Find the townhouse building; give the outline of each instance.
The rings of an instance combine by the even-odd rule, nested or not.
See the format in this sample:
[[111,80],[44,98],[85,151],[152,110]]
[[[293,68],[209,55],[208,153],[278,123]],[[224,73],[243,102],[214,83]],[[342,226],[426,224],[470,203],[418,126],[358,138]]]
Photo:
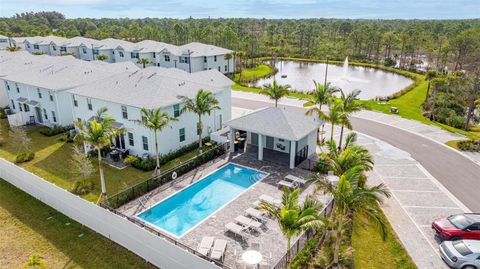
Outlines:
[[11,40],[10,38],[6,36],[0,35],[0,50],[4,50],[11,46],[12,41]]
[[141,119],[141,108],[159,108],[178,120],[170,122],[170,126],[158,133],[159,149],[160,153],[164,154],[177,149],[185,145],[198,141],[198,116],[191,112],[181,113],[183,105],[177,95],[183,95],[192,98],[201,88],[213,92],[219,103],[220,109],[215,110],[209,115],[202,115],[203,127],[203,135],[207,137],[210,133],[222,128],[223,123],[231,118],[231,87],[234,83],[217,70],[210,70],[191,73],[179,69],[156,67],[151,66],[133,72],[128,71],[91,83],[76,87],[68,91],[73,103],[73,117],[77,120],[93,120],[96,112],[99,108],[106,107],[109,115],[116,120],[115,125],[124,127],[127,131],[115,139],[114,143],[117,148],[135,155],[142,156],[146,154],[151,156],[155,154],[154,132],[134,122]]

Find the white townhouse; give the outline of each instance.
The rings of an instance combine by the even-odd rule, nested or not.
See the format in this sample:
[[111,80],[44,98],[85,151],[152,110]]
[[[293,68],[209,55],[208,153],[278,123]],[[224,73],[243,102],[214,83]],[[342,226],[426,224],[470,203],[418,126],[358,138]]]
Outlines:
[[[69,125],[73,123],[72,98],[66,91],[75,87],[85,84],[101,80],[113,75],[129,70],[134,71],[138,69],[133,63],[125,63],[111,64],[100,62],[90,62],[84,61],[70,57],[56,57],[44,56],[46,57],[59,59],[56,62],[37,65],[34,67],[25,69],[16,73],[12,73],[3,77],[7,91],[8,98],[10,101],[10,112],[8,116],[9,123],[15,126],[34,123],[47,126],[62,125]],[[32,58],[37,56],[30,55]]]
[[[80,59],[91,61],[96,60],[98,55],[105,55],[109,58],[104,62],[119,62],[130,61],[136,64],[139,59],[144,58],[148,59],[151,63],[149,66],[163,67],[180,69],[191,73],[206,70],[216,69],[223,74],[235,72],[235,64],[234,57],[228,60],[224,59],[226,54],[230,54],[234,51],[215,46],[194,42],[180,46],[177,46],[157,41],[147,40],[141,41],[136,43],[127,41],[110,38],[99,40],[81,37],[76,37],[68,39],[61,37],[50,36],[44,37],[24,37],[23,39],[25,50],[32,52],[42,52],[53,56],[69,53]],[[19,43],[22,39],[18,37],[16,43]],[[143,67],[140,63],[136,65]]]
[[164,154],[191,143],[198,141],[197,126],[198,116],[191,112],[181,113],[183,106],[177,95],[194,97],[199,90],[203,89],[213,92],[218,100],[221,109],[215,110],[209,115],[203,115],[202,119],[204,124],[203,134],[206,138],[210,133],[221,129],[224,122],[231,118],[231,88],[233,82],[216,70],[203,71],[191,74],[181,70],[170,68],[149,67],[133,72],[124,72],[100,81],[77,87],[68,91],[73,101],[73,110],[74,118],[78,120],[92,120],[98,108],[106,107],[109,115],[113,117],[117,126],[122,126],[127,130],[124,134],[116,138],[114,142],[117,148],[125,151],[128,150],[130,154],[141,156],[147,154],[151,156],[155,154],[154,135],[152,131],[138,124],[134,120],[141,120],[141,108],[160,108],[171,116],[179,120],[171,122],[170,126],[158,133],[159,149],[160,153]]
[[0,50],[5,50],[12,45],[12,42],[10,38],[6,36],[0,35]]

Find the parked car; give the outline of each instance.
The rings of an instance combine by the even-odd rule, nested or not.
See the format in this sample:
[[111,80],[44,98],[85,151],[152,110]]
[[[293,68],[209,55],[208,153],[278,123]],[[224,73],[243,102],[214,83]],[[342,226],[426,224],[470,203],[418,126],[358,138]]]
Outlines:
[[471,239],[480,240],[480,214],[476,213],[463,213],[465,214],[452,215],[446,218],[441,218],[433,220],[432,224],[432,228],[436,231],[437,236],[438,236],[443,240],[452,240]]
[[457,269],[480,269],[480,240],[458,240],[456,241],[445,241],[440,244],[439,249],[442,259],[451,267]]

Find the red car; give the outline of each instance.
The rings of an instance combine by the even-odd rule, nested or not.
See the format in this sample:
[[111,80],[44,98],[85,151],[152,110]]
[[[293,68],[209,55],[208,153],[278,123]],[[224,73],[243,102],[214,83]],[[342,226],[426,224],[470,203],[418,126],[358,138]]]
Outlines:
[[476,213],[466,213],[464,214],[452,215],[446,218],[441,218],[433,220],[432,225],[432,229],[434,229],[439,237],[443,240],[456,240],[469,239],[480,240],[480,214]]

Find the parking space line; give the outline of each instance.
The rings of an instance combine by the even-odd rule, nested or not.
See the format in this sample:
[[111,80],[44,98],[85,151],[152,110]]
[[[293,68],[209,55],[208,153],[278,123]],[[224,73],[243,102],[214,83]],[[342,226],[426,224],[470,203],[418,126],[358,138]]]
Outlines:
[[414,208],[431,209],[462,209],[459,207],[444,207],[428,206],[409,206],[405,205],[402,207],[407,208]]
[[391,189],[391,191],[400,192],[406,192],[423,193],[442,193],[441,191],[437,190],[438,191],[426,190],[401,190]]
[[[400,176],[382,176],[383,178],[388,179],[393,179],[391,178],[396,179],[430,179],[427,177],[420,177],[416,176],[408,177],[402,176],[404,177]],[[379,175],[381,174],[377,172]]]

